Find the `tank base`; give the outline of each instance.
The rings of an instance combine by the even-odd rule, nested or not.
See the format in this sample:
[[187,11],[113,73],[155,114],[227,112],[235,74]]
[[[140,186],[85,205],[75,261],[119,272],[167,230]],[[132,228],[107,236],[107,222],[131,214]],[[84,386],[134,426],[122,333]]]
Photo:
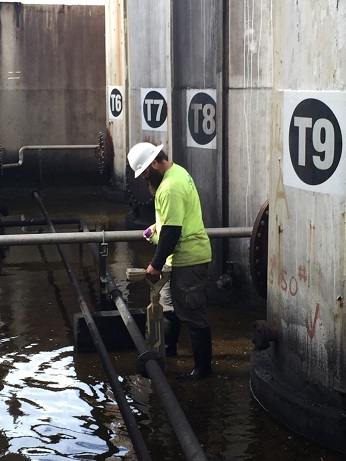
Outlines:
[[346,408],[337,408],[329,406],[321,402],[312,401],[309,395],[296,390],[288,383],[284,376],[280,376],[267,351],[260,351],[254,350],[251,355],[251,376],[250,385],[252,394],[264,409],[273,417],[292,430],[328,448],[342,453],[346,453]]

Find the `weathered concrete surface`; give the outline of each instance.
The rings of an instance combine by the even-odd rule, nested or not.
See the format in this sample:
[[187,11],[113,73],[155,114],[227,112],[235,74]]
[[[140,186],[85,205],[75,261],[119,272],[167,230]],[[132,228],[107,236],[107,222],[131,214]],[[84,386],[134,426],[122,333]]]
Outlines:
[[[105,131],[105,83],[104,6],[26,5],[7,3],[0,3],[0,60],[1,64],[0,79],[0,130],[2,147],[6,150],[5,163],[16,161],[19,148],[25,145],[98,144],[98,131]],[[71,175],[76,181],[93,179],[97,181],[98,163],[93,152],[78,151],[80,152],[53,152],[44,154],[43,170],[45,175],[67,176]],[[26,166],[11,172],[7,171],[7,177],[18,175],[38,175],[38,154],[32,154],[32,161],[26,159],[27,165],[31,163],[31,170],[25,170]]]
[[[270,200],[267,315],[268,327],[277,331],[277,340],[264,355],[254,360],[252,374],[253,388],[256,396],[270,412],[292,427],[294,423],[290,407],[297,408],[296,428],[309,436],[345,453],[346,364],[345,355],[345,196],[346,192],[345,181],[344,140],[346,129],[344,122],[345,92],[345,5],[340,2],[294,2],[284,1],[273,3],[273,91],[271,112]],[[271,375],[277,393],[281,397],[279,410],[277,394],[270,397],[270,385],[264,375]],[[297,394],[305,398],[305,406],[296,401]],[[280,378],[285,380],[285,389],[280,384]],[[268,361],[270,367],[263,373]],[[321,416],[321,407],[325,414]]]

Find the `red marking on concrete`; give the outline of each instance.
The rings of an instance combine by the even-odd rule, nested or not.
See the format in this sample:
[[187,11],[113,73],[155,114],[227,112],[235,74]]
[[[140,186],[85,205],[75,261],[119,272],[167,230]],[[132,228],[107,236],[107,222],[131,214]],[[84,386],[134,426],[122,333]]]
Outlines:
[[306,267],[301,265],[300,265],[298,269],[298,276],[300,281],[308,282],[307,281],[307,276]]
[[292,297],[293,295],[293,297],[297,294],[298,290],[298,284],[297,279],[293,276],[292,276],[289,283],[289,291]]
[[316,331],[316,327],[318,315],[319,313],[320,306],[317,302],[316,307],[315,314],[312,327],[310,328],[308,323],[308,319],[306,317],[306,324],[307,332],[310,338],[311,338],[312,340],[315,335]]

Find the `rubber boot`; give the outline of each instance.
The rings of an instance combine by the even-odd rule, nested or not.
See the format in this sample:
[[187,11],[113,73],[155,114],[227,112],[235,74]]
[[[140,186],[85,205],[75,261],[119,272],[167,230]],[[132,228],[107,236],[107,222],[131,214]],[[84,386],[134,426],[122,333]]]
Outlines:
[[180,321],[174,312],[164,312],[164,328],[166,351],[166,357],[177,357],[177,345],[180,334],[181,327],[181,323]]
[[180,381],[195,381],[206,377],[212,374],[211,362],[212,356],[212,349],[211,332],[210,327],[200,328],[196,328],[190,327],[190,333],[192,349],[195,364],[194,369],[189,373],[180,375],[176,378]]

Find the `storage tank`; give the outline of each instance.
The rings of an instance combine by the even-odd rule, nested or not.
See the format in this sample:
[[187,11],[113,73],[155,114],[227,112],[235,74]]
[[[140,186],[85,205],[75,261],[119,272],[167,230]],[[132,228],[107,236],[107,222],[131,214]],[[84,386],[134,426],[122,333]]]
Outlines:
[[[345,295],[345,215],[346,173],[345,144],[346,132],[345,53],[346,38],[345,34],[346,8],[342,2],[288,2],[275,2],[273,10],[274,38],[274,86],[272,106],[272,136],[268,236],[267,279],[267,319],[254,324],[253,337],[255,348],[251,358],[251,389],[256,399],[276,418],[294,430],[333,449],[346,453],[346,318],[344,301]],[[256,249],[260,252],[261,244],[259,235]],[[260,225],[255,231],[260,234]]]

